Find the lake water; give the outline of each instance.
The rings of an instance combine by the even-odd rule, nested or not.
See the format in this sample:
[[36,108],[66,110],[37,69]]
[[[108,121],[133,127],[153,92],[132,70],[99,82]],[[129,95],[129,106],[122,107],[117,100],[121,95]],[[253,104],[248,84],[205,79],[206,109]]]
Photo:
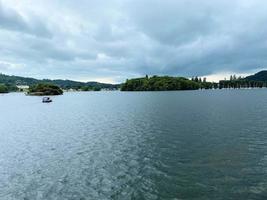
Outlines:
[[103,200],[108,199],[129,200],[155,200],[159,199],[174,200],[226,200],[267,199],[267,89],[251,90],[184,91],[178,92],[106,92],[66,93],[62,96],[53,97],[54,102],[50,104],[41,104],[41,97],[26,96],[22,94],[14,94],[0,95],[0,200]]

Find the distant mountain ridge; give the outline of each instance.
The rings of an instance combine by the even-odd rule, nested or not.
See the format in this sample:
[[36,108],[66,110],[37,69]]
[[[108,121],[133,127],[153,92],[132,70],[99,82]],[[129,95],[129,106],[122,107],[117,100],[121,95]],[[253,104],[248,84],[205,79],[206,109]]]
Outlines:
[[267,70],[262,70],[264,71],[261,71],[253,75],[249,76],[246,77],[245,80],[254,81],[260,81],[267,82]]
[[57,80],[43,79],[41,80],[33,78],[17,76],[13,76],[2,74],[0,72],[0,84],[15,85],[27,85],[29,86],[34,85],[40,83],[51,83],[57,85],[63,89],[79,89],[82,87],[90,87],[102,89],[118,89],[120,85],[118,84],[113,84],[94,82],[82,82],[70,80],[66,80],[56,79]]

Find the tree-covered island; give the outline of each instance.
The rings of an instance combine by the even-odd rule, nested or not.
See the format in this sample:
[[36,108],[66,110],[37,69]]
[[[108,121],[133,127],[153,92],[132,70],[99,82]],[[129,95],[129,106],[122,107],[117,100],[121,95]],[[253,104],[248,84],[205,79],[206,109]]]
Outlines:
[[40,84],[30,86],[29,89],[28,94],[31,95],[41,96],[50,95],[62,95],[63,93],[63,91],[59,86],[51,84],[52,83],[38,83]]
[[206,78],[202,81],[201,79],[196,77],[191,80],[188,79],[183,77],[158,76],[154,76],[150,77],[146,76],[146,77],[127,80],[126,81],[122,86],[120,91],[164,91],[185,90],[197,90],[202,88],[204,89],[208,89],[217,88],[218,84],[216,83],[206,82]]

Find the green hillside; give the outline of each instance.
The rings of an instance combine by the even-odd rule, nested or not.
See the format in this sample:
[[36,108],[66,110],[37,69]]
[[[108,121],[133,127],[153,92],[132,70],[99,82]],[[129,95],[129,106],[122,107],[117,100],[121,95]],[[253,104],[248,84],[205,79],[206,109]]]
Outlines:
[[262,81],[267,82],[267,71],[261,71],[253,75],[246,77],[245,80],[254,81]]
[[108,89],[112,90],[114,89],[118,89],[120,85],[95,82],[83,82],[68,80],[59,80],[61,79],[56,80],[44,79],[42,80],[31,78],[17,76],[13,76],[5,75],[0,73],[0,84],[9,85],[9,86],[22,85],[26,85],[30,86],[35,85],[41,83],[50,83],[58,86],[63,89],[70,89],[81,90],[85,89],[86,91],[89,90],[93,90]]

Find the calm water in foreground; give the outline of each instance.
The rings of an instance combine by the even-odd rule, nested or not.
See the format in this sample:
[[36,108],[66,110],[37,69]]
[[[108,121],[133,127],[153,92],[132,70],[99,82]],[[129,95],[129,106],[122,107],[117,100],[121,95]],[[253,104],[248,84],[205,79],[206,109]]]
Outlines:
[[131,93],[108,92],[66,93],[62,96],[53,97],[54,102],[50,104],[41,104],[41,97],[31,97],[20,94],[0,95],[0,200],[93,200],[112,199],[125,200],[129,199],[142,200],[155,200],[159,199],[174,200],[226,200],[267,199],[267,90],[261,90],[235,90]]

